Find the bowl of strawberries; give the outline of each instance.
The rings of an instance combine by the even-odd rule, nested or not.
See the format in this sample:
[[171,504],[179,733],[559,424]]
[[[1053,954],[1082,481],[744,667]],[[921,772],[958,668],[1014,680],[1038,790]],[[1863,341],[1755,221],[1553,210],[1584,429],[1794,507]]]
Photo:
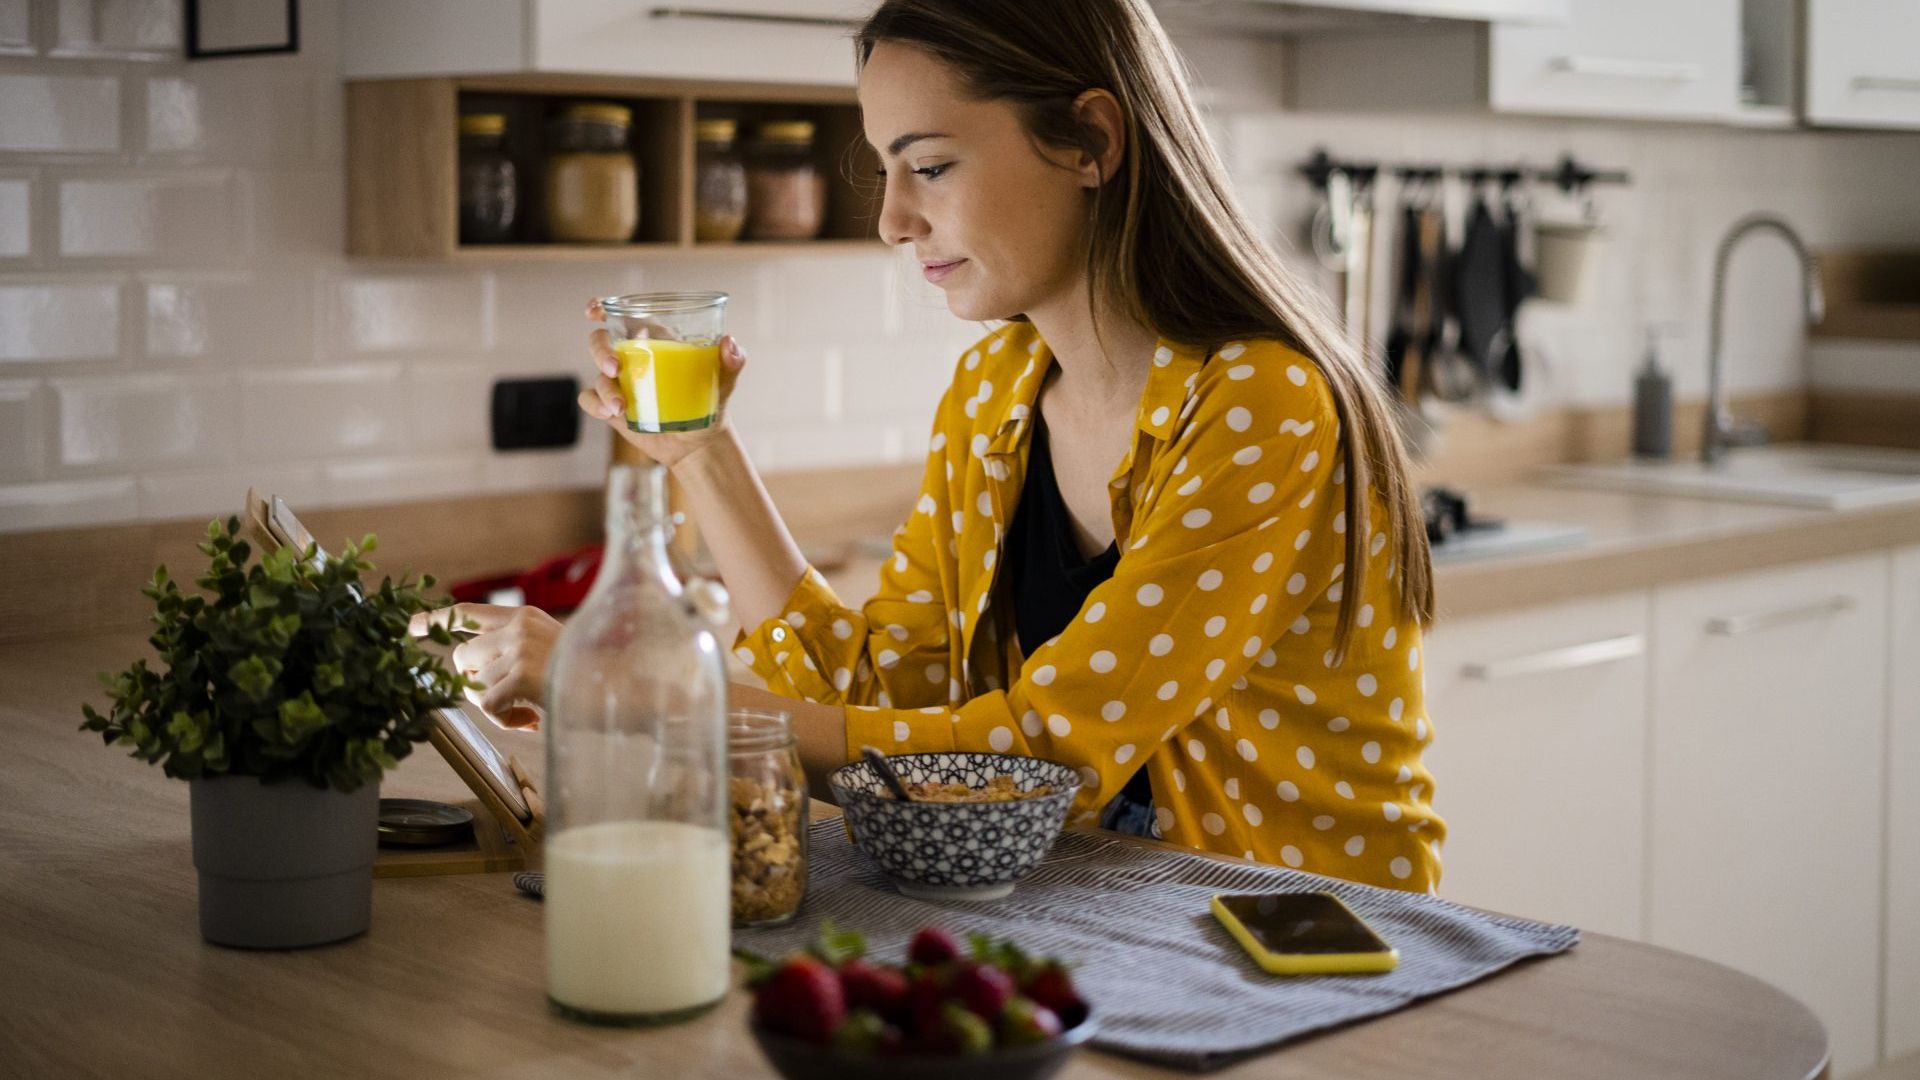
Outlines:
[[1095,1023],[1068,970],[1058,959],[1031,956],[1012,943],[974,935],[966,952],[948,933],[930,926],[913,935],[903,964],[887,964],[867,957],[862,935],[827,925],[812,948],[776,962],[743,954],[754,996],[749,1030],[771,1064],[787,1080],[890,1080],[904,1075],[926,1080],[1041,1080],[1054,1074],[1095,1032]]

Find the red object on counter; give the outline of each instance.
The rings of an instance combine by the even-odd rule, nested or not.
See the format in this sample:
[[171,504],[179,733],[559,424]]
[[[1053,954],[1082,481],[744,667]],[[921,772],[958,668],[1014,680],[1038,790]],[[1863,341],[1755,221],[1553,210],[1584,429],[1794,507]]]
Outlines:
[[486,603],[497,590],[518,587],[526,604],[556,615],[569,613],[582,603],[596,576],[604,551],[604,544],[594,544],[548,560],[522,573],[466,580],[450,586],[450,593],[457,602]]

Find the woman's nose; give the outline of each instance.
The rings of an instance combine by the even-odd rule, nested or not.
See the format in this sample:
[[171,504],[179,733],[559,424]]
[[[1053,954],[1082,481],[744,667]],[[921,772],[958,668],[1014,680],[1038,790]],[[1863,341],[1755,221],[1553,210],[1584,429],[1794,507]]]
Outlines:
[[926,222],[911,202],[910,198],[897,187],[893,177],[889,175],[883,193],[883,199],[877,225],[880,238],[889,245],[898,246],[909,243],[926,234]]

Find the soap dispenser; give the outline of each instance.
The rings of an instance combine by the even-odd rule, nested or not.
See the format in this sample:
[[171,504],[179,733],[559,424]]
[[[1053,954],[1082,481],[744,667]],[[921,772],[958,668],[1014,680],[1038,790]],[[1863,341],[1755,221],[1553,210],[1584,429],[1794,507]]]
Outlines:
[[1672,378],[1659,364],[1657,329],[1649,325],[1644,361],[1635,381],[1632,439],[1634,456],[1643,458],[1664,459],[1670,456],[1672,449]]

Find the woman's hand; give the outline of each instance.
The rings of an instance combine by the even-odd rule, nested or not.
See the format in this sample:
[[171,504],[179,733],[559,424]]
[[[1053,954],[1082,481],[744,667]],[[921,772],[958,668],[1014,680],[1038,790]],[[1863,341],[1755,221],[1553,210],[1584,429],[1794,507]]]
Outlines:
[[[651,460],[670,467],[696,451],[724,436],[728,429],[726,406],[745,361],[745,356],[732,336],[722,336],[720,343],[721,367],[716,417],[709,427],[694,431],[652,434],[635,432],[628,427],[625,416],[625,400],[618,381],[619,362],[607,329],[597,328],[589,335],[589,348],[597,370],[595,386],[580,392],[578,406],[590,417],[603,421]],[[599,323],[605,318],[598,301],[589,303],[586,316],[590,322]]]
[[456,634],[464,632],[476,635],[454,647],[451,660],[455,670],[480,682],[482,687],[466,690],[466,697],[500,727],[512,729],[537,729],[544,715],[545,677],[548,659],[562,627],[559,622],[539,608],[463,603],[413,616],[409,630],[414,637],[425,637],[432,625],[444,626]]

